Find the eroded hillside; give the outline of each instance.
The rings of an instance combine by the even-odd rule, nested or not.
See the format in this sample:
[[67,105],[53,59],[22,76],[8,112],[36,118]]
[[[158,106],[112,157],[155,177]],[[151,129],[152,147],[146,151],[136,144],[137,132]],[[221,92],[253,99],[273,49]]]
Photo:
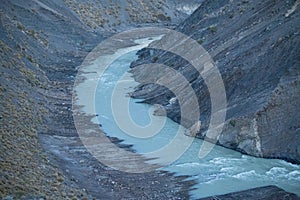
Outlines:
[[[227,101],[226,119],[222,134],[217,138],[220,145],[259,157],[280,158],[299,163],[300,159],[299,148],[300,137],[299,132],[299,121],[300,117],[299,113],[300,91],[299,83],[300,68],[299,49],[300,45],[299,28],[300,27],[298,1],[263,1],[249,0],[245,1],[206,1],[186,20],[175,29],[191,37],[204,47],[212,57],[221,74],[225,88]],[[132,65],[136,81],[143,77],[143,72],[150,70],[139,64],[150,63],[162,63],[175,69],[184,75],[196,92],[200,105],[200,113],[201,129],[197,132],[197,137],[204,138],[206,135],[211,115],[210,95],[204,79],[199,74],[192,70],[191,65],[185,60],[168,52],[145,50],[140,51],[140,59]],[[170,99],[174,98],[174,94],[165,88],[155,84],[142,84],[132,96],[139,98],[144,98],[147,103],[164,105],[169,117],[178,122],[180,121],[180,106],[178,101],[170,103]],[[167,35],[161,42],[168,41]],[[189,110],[191,116],[196,110]],[[170,81],[176,83],[176,79]],[[214,141],[215,137],[210,139]],[[174,85],[170,87],[178,87]]]

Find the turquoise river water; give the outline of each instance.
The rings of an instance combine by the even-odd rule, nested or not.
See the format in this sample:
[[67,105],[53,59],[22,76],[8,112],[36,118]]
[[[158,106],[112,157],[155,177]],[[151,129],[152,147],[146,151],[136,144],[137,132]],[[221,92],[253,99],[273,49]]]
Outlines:
[[[276,185],[290,192],[297,193],[300,197],[300,166],[292,164],[282,160],[274,159],[265,159],[248,156],[216,145],[213,149],[205,158],[201,159],[197,156],[203,140],[195,139],[189,149],[177,160],[162,169],[175,173],[175,175],[188,175],[190,179],[196,181],[195,189],[190,192],[192,198],[198,198],[238,191],[266,185]],[[95,98],[96,108],[98,115],[98,120],[101,124],[103,129],[108,135],[122,139],[124,144],[132,144],[134,150],[139,153],[147,153],[163,147],[173,138],[180,126],[168,118],[159,116],[155,117],[156,120],[164,123],[164,127],[155,136],[147,138],[139,138],[131,136],[123,131],[115,121],[111,107],[112,95],[115,90],[116,83],[127,73],[130,63],[137,58],[135,50],[114,61],[104,73],[98,84]],[[124,96],[129,102],[129,110],[132,120],[137,124],[141,126],[146,126],[151,123],[150,116],[154,108],[148,104],[135,103],[141,100],[130,99],[124,95],[133,90],[133,87],[120,87]],[[119,107],[127,106],[125,101],[124,105],[118,104]]]

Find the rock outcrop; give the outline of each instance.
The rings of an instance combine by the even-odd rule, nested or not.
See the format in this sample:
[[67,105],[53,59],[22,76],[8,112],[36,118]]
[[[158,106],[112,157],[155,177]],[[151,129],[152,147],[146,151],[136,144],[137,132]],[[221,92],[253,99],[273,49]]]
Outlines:
[[[300,123],[300,81],[300,61],[299,56],[300,38],[299,33],[300,27],[299,20],[300,8],[298,8],[298,1],[273,1],[269,0],[263,2],[254,0],[240,1],[231,1],[204,1],[200,7],[186,20],[177,27],[177,31],[184,33],[194,39],[207,50],[215,62],[222,76],[226,92],[227,102],[227,114],[222,133],[218,138],[218,144],[254,156],[270,158],[279,158],[300,164],[300,151],[299,147],[300,139],[299,131]],[[201,122],[201,127],[196,137],[204,138],[210,121],[211,111],[210,94],[202,77],[194,71],[189,62],[173,54],[159,50],[144,49],[139,52],[139,59],[132,64],[132,72],[138,82],[143,73],[151,70],[140,64],[151,63],[158,63],[167,65],[184,75],[196,93],[200,102]],[[145,99],[144,102],[152,104],[160,104],[165,107],[168,116],[176,122],[180,122],[180,105],[176,103],[170,104],[169,100],[175,96],[170,90],[155,84],[141,84],[131,96]],[[176,84],[175,76],[172,81]]]
[[217,199],[228,200],[237,199],[250,200],[254,199],[259,200],[275,200],[273,199],[280,200],[298,200],[300,199],[297,195],[290,193],[287,192],[275,186],[266,186],[264,187],[256,188],[239,192],[232,193],[224,195],[215,196],[201,199],[202,200],[213,200]]

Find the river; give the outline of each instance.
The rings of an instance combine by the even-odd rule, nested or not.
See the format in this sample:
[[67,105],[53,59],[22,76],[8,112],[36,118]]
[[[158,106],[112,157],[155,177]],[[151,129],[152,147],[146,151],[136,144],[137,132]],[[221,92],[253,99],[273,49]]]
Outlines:
[[[189,180],[193,180],[197,183],[194,189],[190,191],[191,198],[198,198],[238,191],[266,185],[276,185],[288,191],[300,195],[300,166],[292,164],[282,160],[274,159],[265,159],[248,156],[235,151],[218,146],[215,146],[211,152],[206,157],[201,159],[197,156],[202,143],[201,139],[195,139],[188,150],[177,160],[160,169],[176,173],[174,175],[187,175]],[[95,107],[97,114],[97,120],[101,125],[103,130],[107,135],[124,140],[122,143],[127,144],[131,144],[133,149],[138,153],[143,154],[162,148],[174,138],[176,133],[183,134],[184,128],[166,117],[152,115],[154,107],[150,105],[138,103],[141,100],[128,98],[127,93],[133,90],[133,86],[137,85],[127,72],[131,62],[137,59],[136,53],[138,49],[135,49],[115,60],[103,73],[97,85],[95,99]],[[135,137],[127,133],[124,129],[119,127],[119,121],[117,124],[112,107],[113,98],[118,98],[117,109],[127,107],[129,111],[131,119],[140,127],[146,127],[152,124],[154,128],[163,125],[163,128],[152,137]],[[120,80],[131,83],[123,85],[117,84]],[[96,64],[101,65],[101,60],[98,60]],[[128,116],[125,112],[123,117]],[[93,71],[96,65],[94,63]]]

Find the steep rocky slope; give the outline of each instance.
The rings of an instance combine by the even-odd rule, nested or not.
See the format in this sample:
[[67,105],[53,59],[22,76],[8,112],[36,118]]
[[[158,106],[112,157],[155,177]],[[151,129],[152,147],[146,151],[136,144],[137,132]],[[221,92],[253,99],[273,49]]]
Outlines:
[[[299,1],[258,1],[254,0],[236,1],[204,1],[200,7],[186,20],[175,29],[193,38],[207,50],[215,62],[221,74],[225,87],[227,99],[227,115],[222,134],[218,138],[218,144],[251,155],[270,158],[280,158],[298,163],[300,162],[300,151],[299,147],[300,137],[299,131],[300,123],[299,105],[300,99],[300,59],[299,55],[300,39],[299,32],[300,24],[299,17],[300,11],[298,7]],[[140,64],[151,63],[162,63],[175,69],[184,75],[194,89],[200,102],[201,122],[201,127],[196,136],[204,139],[209,124],[211,113],[210,95],[203,79],[198,73],[191,71],[191,65],[180,57],[160,50],[154,50],[145,49],[140,51],[139,60],[132,64],[132,72],[137,80],[142,77],[144,71],[150,71]],[[180,122],[180,107],[178,102],[170,103],[170,99],[174,97],[173,93],[167,89],[155,84],[142,84],[131,96],[138,98],[144,98],[147,103],[163,105],[169,117],[176,121]],[[168,35],[161,42],[168,41]],[[195,111],[191,110],[191,117]],[[170,81],[176,83],[175,79]]]
[[[0,139],[0,170],[0,198],[30,198],[38,197],[50,199],[81,198],[92,198],[90,194],[98,198],[120,198],[127,195],[128,198],[156,195],[171,198],[175,196],[185,196],[187,192],[178,193],[181,186],[174,184],[179,180],[172,180],[171,176],[167,174],[125,175],[120,172],[108,169],[100,164],[92,168],[91,163],[81,164],[80,154],[72,155],[75,157],[66,162],[61,161],[59,157],[52,155],[49,150],[43,151],[38,136],[46,135],[60,136],[71,137],[71,141],[76,140],[77,135],[72,116],[71,107],[71,93],[76,72],[76,67],[80,65],[85,56],[104,38],[111,35],[111,29],[120,30],[126,28],[121,24],[117,25],[112,19],[119,20],[127,25],[136,26],[140,24],[161,21],[174,21],[187,15],[175,9],[175,4],[170,4],[166,1],[154,1],[150,3],[146,1],[129,1],[120,5],[123,10],[115,18],[111,16],[117,11],[112,10],[119,2],[101,1],[51,1],[45,0],[15,1],[3,0],[0,5],[0,53],[1,59],[0,74]],[[86,177],[75,170],[67,170],[62,166],[72,163],[77,157],[79,161],[74,165],[84,173],[94,173],[88,185],[84,186]],[[104,179],[99,187],[96,174],[100,173]],[[86,153],[86,158],[92,162],[96,163],[90,154]],[[144,13],[141,17],[129,14]],[[148,179],[144,186],[140,181],[144,179]],[[119,182],[129,187],[125,187],[117,186]],[[102,18],[96,15],[98,13],[105,13]],[[97,22],[101,19],[105,20],[96,26]],[[78,141],[79,148],[83,148],[82,144]],[[151,186],[151,182],[155,182],[157,186]],[[73,172],[68,174],[66,170]]]
[[[1,141],[1,190],[1,198],[9,195],[19,198],[29,195],[39,195],[49,198],[58,198],[86,196],[86,193],[73,184],[67,185],[62,171],[50,163],[48,157],[39,144],[37,134],[42,133],[64,131],[66,126],[73,126],[65,121],[71,121],[71,113],[67,113],[61,103],[66,101],[67,94],[65,84],[75,72],[75,67],[86,53],[80,53],[92,48],[87,45],[83,46],[83,41],[90,44],[94,39],[99,41],[100,37],[96,38],[94,34],[86,31],[84,25],[71,14],[66,7],[56,7],[52,9],[51,3],[47,5],[32,1],[1,1],[1,27],[0,31],[1,39]],[[74,52],[78,48],[82,52]],[[66,119],[66,115],[70,117]]]
[[87,0],[83,1],[75,0],[76,1],[68,0],[63,1],[77,14],[78,18],[88,25],[91,29],[105,28],[105,30],[109,30],[116,31],[122,29],[126,29],[129,27],[135,27],[137,24],[144,25],[163,22],[163,24],[168,25],[174,24],[179,22],[186,18],[190,14],[199,6],[202,0],[182,1],[177,0],[173,1],[169,0],[152,0],[148,1],[144,0],[139,1],[129,0],[101,1]]

